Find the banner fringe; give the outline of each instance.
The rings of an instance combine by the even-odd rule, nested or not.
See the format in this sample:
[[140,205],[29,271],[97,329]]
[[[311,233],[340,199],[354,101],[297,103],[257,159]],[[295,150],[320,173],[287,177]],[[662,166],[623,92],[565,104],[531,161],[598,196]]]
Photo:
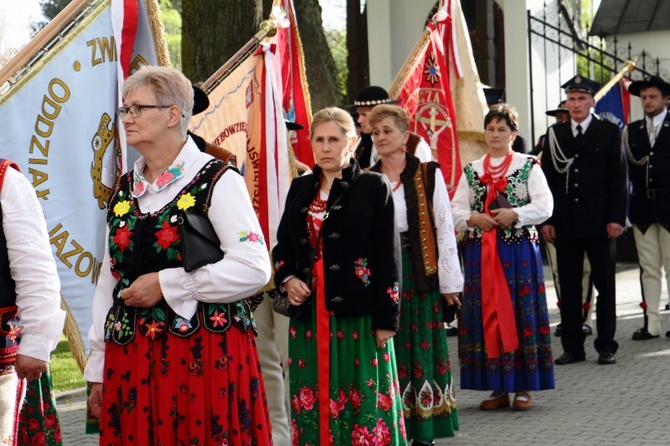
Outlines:
[[165,30],[160,15],[160,11],[157,0],[145,0],[145,4],[154,42],[158,64],[165,67],[170,67],[171,65],[167,42],[165,38]]
[[88,358],[85,349],[82,336],[77,323],[63,295],[61,293],[61,309],[66,312],[65,325],[63,331],[64,334],[68,340],[71,352],[80,370],[83,374]]

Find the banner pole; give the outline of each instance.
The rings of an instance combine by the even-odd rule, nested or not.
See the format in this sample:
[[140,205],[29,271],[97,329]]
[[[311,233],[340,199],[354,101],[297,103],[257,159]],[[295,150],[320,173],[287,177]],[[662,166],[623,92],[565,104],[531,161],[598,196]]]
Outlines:
[[259,31],[239,50],[215,72],[212,76],[202,83],[201,88],[208,94],[219,84],[240,64],[259,47],[261,41],[267,37],[272,37],[276,34],[277,28],[276,20],[271,16],[271,18],[262,22]]
[[91,3],[96,3],[89,0],[73,0],[49,23],[14,56],[0,71],[0,85],[4,85],[17,71],[32,59],[34,55],[58,34],[67,23],[73,20]]
[[635,68],[635,62],[628,60],[624,65],[624,67],[601,88],[594,96],[595,103],[608,93],[610,89],[622,79],[628,72],[632,72]]

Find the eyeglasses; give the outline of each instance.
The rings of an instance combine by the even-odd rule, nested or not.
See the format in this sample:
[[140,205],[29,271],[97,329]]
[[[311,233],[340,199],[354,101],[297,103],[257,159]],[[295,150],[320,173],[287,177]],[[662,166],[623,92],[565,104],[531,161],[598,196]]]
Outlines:
[[148,105],[134,104],[128,107],[121,107],[118,109],[118,113],[122,120],[128,113],[132,118],[137,118],[140,116],[143,109],[158,109],[169,108],[173,105]]

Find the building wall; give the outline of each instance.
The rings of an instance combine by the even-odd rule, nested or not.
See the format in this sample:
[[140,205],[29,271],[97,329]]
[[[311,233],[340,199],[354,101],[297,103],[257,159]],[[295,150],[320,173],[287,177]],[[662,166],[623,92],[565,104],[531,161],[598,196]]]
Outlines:
[[424,31],[426,19],[435,4],[435,0],[367,0],[370,81],[371,85],[377,85],[388,88],[410,54]]

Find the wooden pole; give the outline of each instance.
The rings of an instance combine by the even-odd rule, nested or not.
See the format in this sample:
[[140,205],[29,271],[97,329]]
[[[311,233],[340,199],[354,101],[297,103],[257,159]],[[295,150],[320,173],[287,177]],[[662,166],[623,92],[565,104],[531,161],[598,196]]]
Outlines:
[[622,79],[628,72],[632,72],[635,68],[635,62],[628,60],[624,65],[624,67],[613,77],[594,95],[594,99],[596,102],[608,93],[610,89]]
[[272,17],[262,22],[259,31],[239,50],[227,61],[211,76],[200,87],[208,94],[218,85],[240,64],[259,47],[261,41],[267,37],[271,37],[275,35],[277,30],[277,23]]
[[32,59],[34,55],[57,35],[65,25],[76,18],[84,8],[88,6],[91,0],[73,0],[48,24],[14,57],[0,70],[0,85],[4,84],[19,70]]

